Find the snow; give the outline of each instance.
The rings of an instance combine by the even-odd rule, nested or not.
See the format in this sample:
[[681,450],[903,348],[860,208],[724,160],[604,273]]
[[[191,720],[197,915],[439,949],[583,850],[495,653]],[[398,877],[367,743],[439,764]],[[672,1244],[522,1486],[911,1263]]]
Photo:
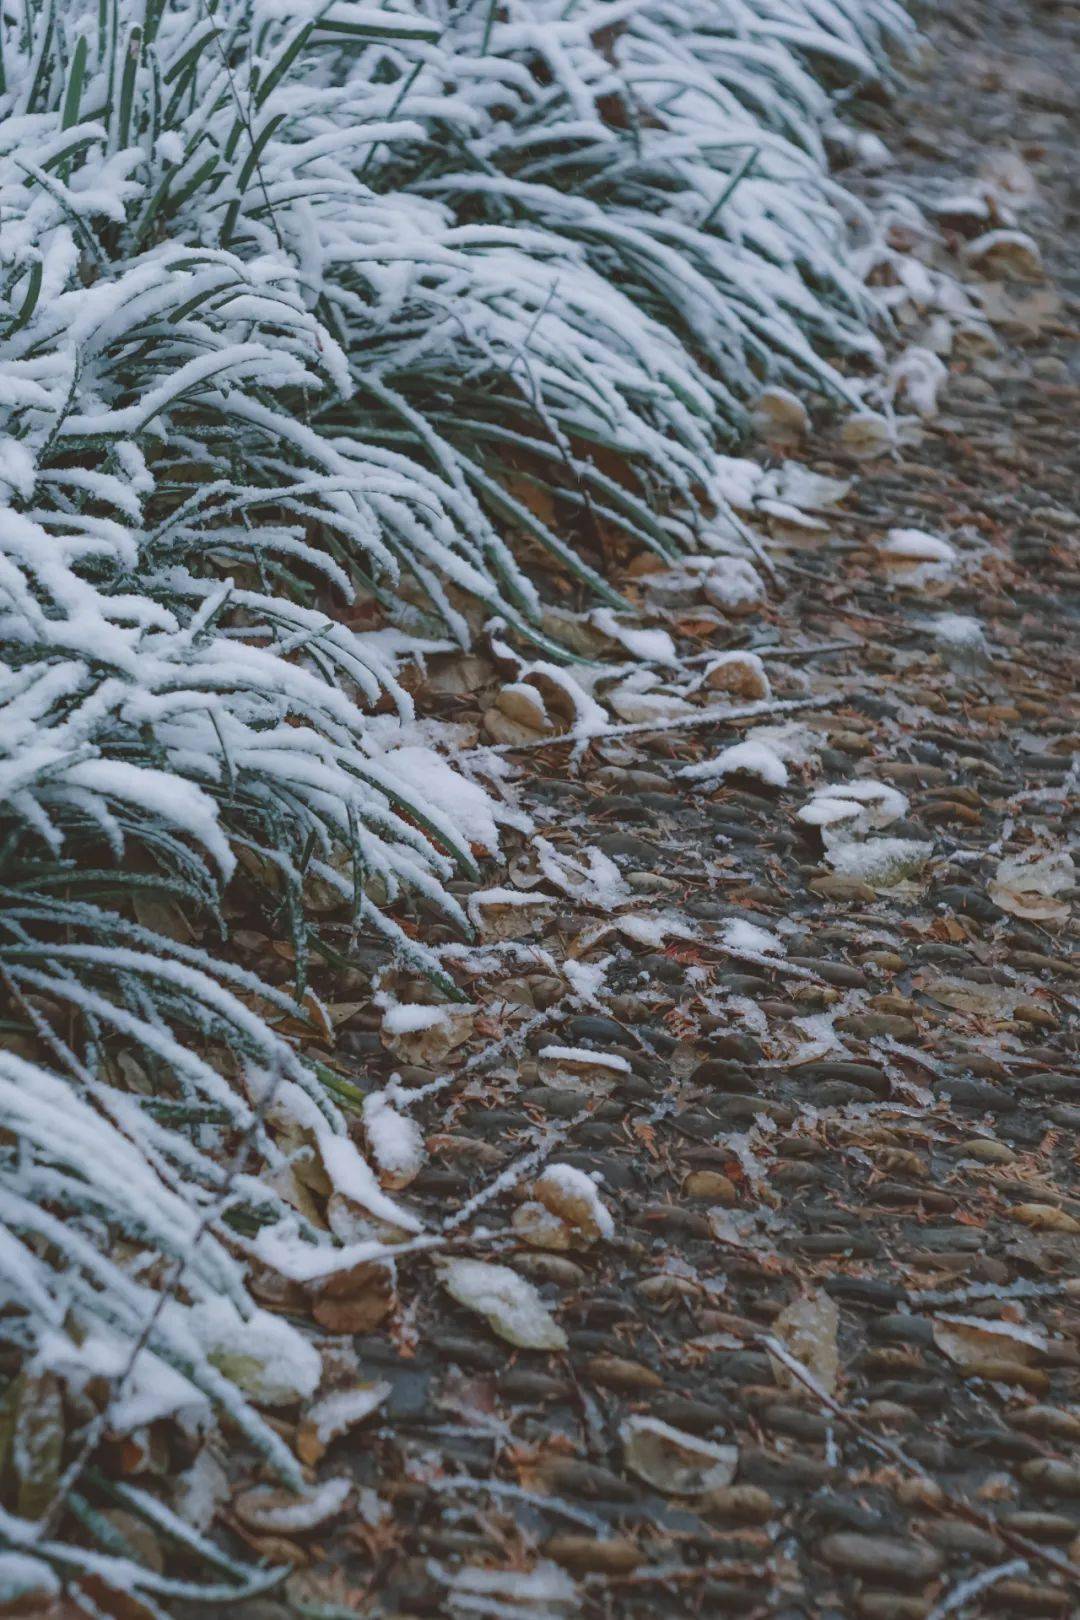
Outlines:
[[584,1172],[567,1164],[554,1163],[547,1166],[535,1183],[536,1195],[541,1202],[569,1220],[568,1208],[580,1205],[588,1222],[596,1228],[601,1236],[609,1238],[614,1235],[614,1221],[610,1212],[601,1200],[595,1181]]
[[678,774],[686,779],[708,782],[733,773],[742,773],[755,776],[769,785],[782,788],[787,785],[789,778],[786,765],[773,749],[763,743],[749,740],[724,748],[714,759],[682,768]]
[[542,874],[554,886],[579,901],[605,911],[611,911],[631,898],[632,894],[613,859],[598,848],[586,847],[580,856],[562,852],[543,837],[537,836],[531,842]]
[[786,948],[781,940],[770,931],[741,918],[732,918],[724,921],[721,927],[721,933],[725,947],[734,954],[758,958],[772,956],[782,956],[786,954]]
[[378,1169],[391,1176],[412,1179],[419,1172],[425,1157],[423,1136],[418,1123],[395,1109],[385,1092],[374,1092],[365,1097],[362,1110],[365,1133]]
[[432,1029],[448,1022],[448,1009],[443,1006],[431,1006],[416,1004],[394,1003],[384,1010],[381,1027],[390,1035],[399,1035]]
[[594,1051],[586,1048],[569,1047],[560,1045],[548,1045],[540,1048],[538,1055],[541,1060],[552,1063],[570,1063],[604,1067],[620,1072],[629,1073],[631,1068],[628,1060],[617,1054]]
[[499,852],[499,833],[490,795],[481,787],[454,770],[450,763],[429,748],[408,746],[389,750],[383,757],[382,764],[408,790],[415,792],[421,805],[427,810],[434,809],[450,823],[465,842],[493,855]]
[[570,1575],[553,1561],[541,1559],[531,1569],[509,1568],[486,1568],[468,1564],[443,1575],[449,1590],[449,1601],[455,1609],[462,1607],[457,1600],[462,1597],[478,1598],[493,1597],[503,1600],[496,1609],[468,1604],[464,1612],[498,1615],[551,1616],[577,1612],[579,1601],[578,1589]]
[[371,1415],[385,1402],[392,1392],[392,1386],[385,1380],[332,1393],[319,1400],[306,1412],[306,1422],[311,1425],[318,1439],[324,1446]]
[[952,564],[957,558],[956,549],[946,540],[916,529],[891,528],[880,548],[886,554],[901,559]]
[[42,1605],[49,1606],[52,1600],[61,1596],[61,1583],[51,1567],[41,1559],[13,1550],[0,1551],[0,1601],[12,1614],[31,1613],[24,1605],[32,1601],[36,1607]]
[[609,607],[592,611],[591,620],[602,633],[617,641],[635,657],[644,661],[664,664],[673,666],[678,664],[678,657],[674,643],[668,633],[660,629],[644,629],[623,625]]
[[846,822],[859,829],[883,826],[905,815],[909,806],[906,796],[890,785],[872,779],[864,778],[849,783],[825,785],[818,788],[810,800],[797,813],[797,818],[807,824],[825,829]]
[[535,1287],[508,1267],[469,1259],[453,1259],[443,1262],[440,1274],[445,1288],[459,1304],[484,1316],[499,1335],[518,1348],[544,1350],[561,1350],[567,1347],[566,1336],[552,1318]]
[[563,973],[576,995],[586,1004],[599,1005],[598,999],[603,989],[606,978],[606,970],[614,958],[607,956],[595,962],[587,962],[568,958],[562,968]]
[[710,602],[726,611],[744,611],[765,599],[765,588],[760,576],[752,564],[744,558],[734,557],[716,558],[703,581],[704,594]]
[[341,1512],[350,1496],[353,1483],[350,1478],[342,1476],[325,1480],[307,1489],[292,1500],[282,1500],[282,1492],[272,1487],[256,1487],[243,1493],[241,1500],[242,1516],[251,1527],[280,1535],[301,1534],[322,1525],[326,1520]]
[[213,1362],[226,1367],[238,1361],[251,1369],[252,1393],[262,1405],[285,1405],[312,1396],[319,1382],[323,1366],[318,1351],[297,1329],[280,1317],[258,1308],[244,1319],[227,1299],[206,1299],[190,1310],[191,1325]]
[[928,623],[927,627],[936,639],[955,647],[968,648],[979,648],[985,645],[985,638],[982,626],[978,620],[970,616],[950,613],[940,615]]
[[919,873],[934,852],[931,844],[918,840],[895,838],[874,838],[864,843],[846,842],[836,845],[827,851],[827,858],[837,873],[871,885],[888,886]]

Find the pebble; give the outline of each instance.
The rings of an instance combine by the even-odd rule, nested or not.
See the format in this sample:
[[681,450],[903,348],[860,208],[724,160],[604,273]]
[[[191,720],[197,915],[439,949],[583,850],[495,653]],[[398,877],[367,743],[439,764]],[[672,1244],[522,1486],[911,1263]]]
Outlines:
[[663,1379],[657,1372],[641,1363],[627,1358],[607,1355],[594,1355],[586,1361],[584,1371],[591,1381],[607,1388],[626,1393],[638,1393],[663,1387]]
[[724,1174],[709,1170],[699,1170],[690,1173],[683,1183],[683,1190],[687,1197],[706,1200],[711,1203],[729,1206],[737,1202],[737,1193],[734,1183]]
[[741,1451],[739,1469],[740,1483],[750,1483],[768,1490],[780,1491],[785,1489],[802,1492],[837,1478],[839,1469],[817,1458],[792,1453],[786,1454],[773,1453],[757,1447],[745,1447]]
[[576,1573],[588,1574],[593,1573],[616,1575],[629,1573],[643,1561],[643,1554],[634,1542],[624,1538],[599,1538],[591,1535],[559,1534],[549,1539],[544,1548],[545,1553],[558,1564]]
[[1080,1464],[1045,1457],[1029,1461],[1021,1465],[1019,1472],[1026,1483],[1041,1494],[1070,1498],[1080,1498]]
[[991,1559],[1001,1553],[1001,1544],[992,1533],[962,1518],[946,1516],[942,1517],[935,1516],[927,1519],[922,1527],[924,1536],[944,1552],[967,1555],[982,1559]]
[[857,1595],[855,1602],[855,1612],[860,1620],[925,1620],[930,1611],[930,1603],[922,1598],[910,1595],[868,1590],[864,1590]]
[[696,1510],[709,1520],[718,1520],[728,1524],[747,1525],[765,1524],[777,1514],[778,1507],[770,1493],[756,1485],[738,1484],[714,1488],[705,1492],[695,1503]]
[[831,1565],[842,1570],[876,1579],[891,1579],[906,1583],[923,1583],[938,1573],[944,1561],[936,1549],[914,1542],[874,1535],[865,1535],[853,1532],[839,1532],[826,1537],[820,1545],[820,1555]]
[[1001,1515],[1000,1521],[1006,1529],[1036,1541],[1056,1544],[1069,1542],[1080,1533],[1080,1520],[1054,1513],[1030,1511],[1013,1511]]
[[987,1591],[985,1600],[988,1607],[1002,1611],[1007,1617],[1019,1614],[1044,1615],[1061,1615],[1072,1608],[1072,1600],[1068,1592],[1059,1587],[1054,1587],[1025,1580],[1010,1579],[999,1582]]

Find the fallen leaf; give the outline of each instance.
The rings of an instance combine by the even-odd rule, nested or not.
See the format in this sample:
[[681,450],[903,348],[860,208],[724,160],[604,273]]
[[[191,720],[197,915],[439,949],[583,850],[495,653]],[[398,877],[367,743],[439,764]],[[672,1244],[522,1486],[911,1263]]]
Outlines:
[[[831,1296],[822,1290],[804,1295],[786,1307],[774,1321],[772,1332],[813,1375],[821,1387],[829,1394],[834,1394],[837,1388],[839,1368],[838,1332],[839,1311]],[[776,1357],[771,1356],[774,1375],[782,1386],[789,1389],[802,1387],[798,1378]]]
[[694,1495],[731,1483],[737,1466],[739,1454],[737,1446],[716,1443],[682,1431],[657,1419],[636,1415],[627,1419],[621,1429],[626,1467],[658,1490],[677,1495]]
[[484,1316],[495,1333],[509,1343],[523,1349],[562,1350],[567,1347],[566,1335],[552,1317],[536,1288],[508,1267],[467,1259],[454,1259],[443,1263],[441,1280],[448,1293],[461,1305]]

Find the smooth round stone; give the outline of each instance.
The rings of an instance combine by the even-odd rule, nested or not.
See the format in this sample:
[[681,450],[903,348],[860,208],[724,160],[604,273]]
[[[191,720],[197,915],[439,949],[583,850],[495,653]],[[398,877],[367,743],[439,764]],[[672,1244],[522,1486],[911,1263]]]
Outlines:
[[934,1548],[911,1541],[876,1535],[866,1535],[854,1532],[839,1532],[825,1537],[820,1548],[821,1556],[832,1566],[847,1572],[873,1578],[879,1581],[894,1580],[906,1583],[923,1583],[939,1572],[944,1562],[941,1553]]

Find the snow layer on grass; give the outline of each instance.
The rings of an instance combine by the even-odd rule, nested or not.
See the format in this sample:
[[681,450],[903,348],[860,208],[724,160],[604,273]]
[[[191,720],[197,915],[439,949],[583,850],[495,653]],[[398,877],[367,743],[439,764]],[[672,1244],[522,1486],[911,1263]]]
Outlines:
[[407,746],[391,750],[381,757],[383,766],[410,791],[424,810],[434,809],[448,820],[466,844],[473,845],[492,855],[499,852],[499,833],[490,795],[481,787],[463,776],[431,749]]
[[31,1614],[31,1602],[41,1606],[43,1612],[49,1608],[53,1599],[58,1598],[61,1591],[60,1581],[49,1565],[41,1559],[17,1551],[5,1550],[0,1553],[0,1602],[13,1614]]
[[194,1307],[190,1315],[193,1330],[204,1345],[212,1362],[249,1389],[256,1401],[270,1406],[285,1405],[310,1397],[318,1386],[322,1370],[321,1358],[313,1345],[292,1324],[260,1308],[245,1318],[225,1299],[207,1300]]

